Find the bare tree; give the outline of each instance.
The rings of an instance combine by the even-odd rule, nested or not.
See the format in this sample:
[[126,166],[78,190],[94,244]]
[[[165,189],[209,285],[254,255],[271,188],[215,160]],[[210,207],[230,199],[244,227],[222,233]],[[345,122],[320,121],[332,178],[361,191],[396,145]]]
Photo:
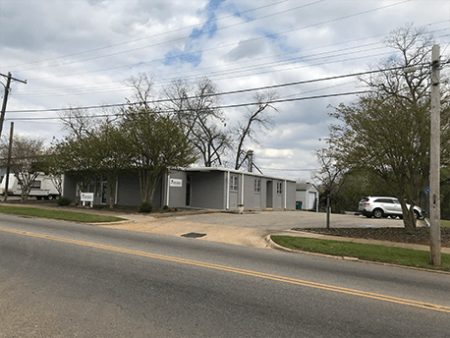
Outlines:
[[220,101],[216,86],[207,78],[203,78],[198,80],[194,86],[182,80],[174,80],[170,86],[165,88],[163,94],[169,101],[166,107],[173,110],[176,119],[183,128],[185,134],[193,145],[203,160],[205,166],[221,165],[223,161],[222,158],[231,145],[231,136],[223,130],[226,125],[222,110],[217,108]]
[[98,118],[93,117],[84,109],[72,108],[59,113],[60,120],[63,125],[63,129],[71,134],[74,134],[80,137],[87,135],[92,134],[98,122]]
[[132,76],[125,81],[125,84],[133,89],[134,93],[134,99],[140,103],[146,109],[150,108],[149,102],[151,98],[154,94],[153,89],[154,84],[153,75],[145,73],[139,73],[136,77]]
[[236,130],[236,134],[238,135],[234,169],[239,169],[243,164],[246,158],[246,152],[244,148],[245,141],[249,138],[255,141],[254,135],[255,127],[264,130],[271,129],[274,123],[272,116],[268,114],[268,110],[271,109],[275,111],[278,111],[272,103],[277,97],[277,93],[272,91],[262,93],[258,93],[255,97],[257,104],[256,108],[252,110],[248,109],[245,115],[245,123],[238,123]]
[[[11,161],[10,165],[11,171],[17,178],[21,187],[21,201],[23,202],[27,200],[31,189],[36,179],[41,172],[36,164],[41,161],[46,152],[44,145],[44,141],[41,139],[35,139],[22,136],[14,136],[11,151]],[[9,140],[3,139],[0,151],[1,157],[5,160],[8,156],[8,148]]]

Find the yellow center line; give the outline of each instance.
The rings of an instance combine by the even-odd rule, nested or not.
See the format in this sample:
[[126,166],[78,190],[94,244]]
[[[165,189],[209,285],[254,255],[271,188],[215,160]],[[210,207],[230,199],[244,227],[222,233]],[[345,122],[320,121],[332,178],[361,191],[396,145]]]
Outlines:
[[88,247],[122,253],[161,260],[169,261],[184,264],[212,269],[224,271],[282,282],[297,285],[341,293],[379,300],[437,311],[450,313],[450,307],[429,303],[422,302],[362,291],[318,283],[291,278],[259,272],[226,266],[204,262],[185,259],[141,251],[94,243],[52,236],[5,228],[0,227],[0,231],[27,236],[67,243]]

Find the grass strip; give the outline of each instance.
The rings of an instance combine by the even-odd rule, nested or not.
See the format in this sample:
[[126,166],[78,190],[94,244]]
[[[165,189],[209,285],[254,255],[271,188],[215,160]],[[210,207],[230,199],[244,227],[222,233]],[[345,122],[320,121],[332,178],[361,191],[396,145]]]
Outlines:
[[110,222],[122,221],[124,219],[120,218],[111,216],[106,216],[76,212],[67,211],[63,210],[52,210],[36,208],[26,207],[0,206],[0,213],[26,216],[60,220],[71,221],[85,223]]
[[436,267],[429,264],[430,255],[428,251],[424,251],[377,245],[348,242],[286,236],[271,236],[272,240],[276,243],[286,248],[326,254],[340,256],[344,256],[355,257],[359,259],[373,261],[388,263],[393,263],[403,265],[437,270],[450,271],[450,254],[441,254],[441,267]]
[[450,221],[446,220],[441,220],[441,227],[450,227]]

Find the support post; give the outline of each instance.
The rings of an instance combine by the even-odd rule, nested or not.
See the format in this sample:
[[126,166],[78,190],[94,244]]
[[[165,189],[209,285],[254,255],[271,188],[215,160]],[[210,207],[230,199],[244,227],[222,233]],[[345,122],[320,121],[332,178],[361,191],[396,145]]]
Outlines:
[[327,196],[326,215],[326,226],[328,230],[330,227],[330,198],[331,197]]

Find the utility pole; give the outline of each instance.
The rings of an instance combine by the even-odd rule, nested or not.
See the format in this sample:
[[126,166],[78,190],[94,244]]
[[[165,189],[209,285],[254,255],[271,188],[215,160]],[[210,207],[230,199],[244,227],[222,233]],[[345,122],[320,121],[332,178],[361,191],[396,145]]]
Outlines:
[[8,98],[10,90],[10,86],[11,80],[17,81],[22,83],[27,84],[27,80],[20,80],[13,77],[12,76],[10,72],[8,72],[8,76],[0,73],[0,76],[6,77],[7,79],[7,83],[6,83],[1,112],[0,119],[0,138],[2,132],[7,103]]
[[10,136],[8,154],[7,163],[6,178],[5,185],[4,198],[4,202],[6,202],[7,201],[9,184],[9,178],[10,168],[11,158],[12,146],[13,138],[14,122],[11,122],[10,132]]
[[430,203],[430,264],[437,266],[441,266],[441,245],[440,222],[440,49],[439,45],[433,45],[432,50],[431,95],[431,120],[430,131],[431,135],[430,142]]

